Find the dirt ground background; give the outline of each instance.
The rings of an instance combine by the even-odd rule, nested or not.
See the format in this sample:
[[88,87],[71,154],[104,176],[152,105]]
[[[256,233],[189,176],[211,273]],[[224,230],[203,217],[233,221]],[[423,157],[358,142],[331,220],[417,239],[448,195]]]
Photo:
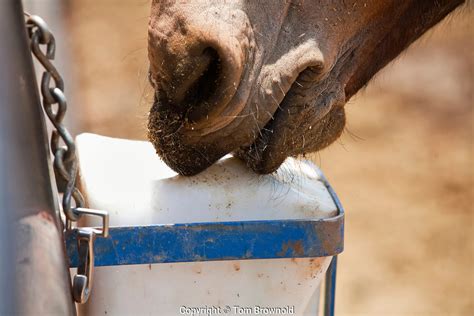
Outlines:
[[[465,10],[456,14],[425,36],[373,80],[367,89],[355,96],[347,105],[348,127],[342,138],[326,150],[312,157],[319,164],[339,194],[347,212],[345,252],[340,256],[337,295],[337,315],[474,315],[473,232],[473,156],[474,152],[473,105],[474,36],[472,11]],[[66,12],[70,36],[65,39],[70,50],[74,114],[76,118],[75,129],[113,136],[140,139],[145,139],[146,118],[152,99],[152,92],[147,83],[146,31],[149,8],[148,0],[108,1],[81,0],[70,2]]]

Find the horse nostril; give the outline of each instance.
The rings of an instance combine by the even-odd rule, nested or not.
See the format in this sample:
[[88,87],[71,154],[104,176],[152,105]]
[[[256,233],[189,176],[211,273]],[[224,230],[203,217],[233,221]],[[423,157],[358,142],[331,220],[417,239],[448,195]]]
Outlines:
[[182,125],[183,129],[192,133],[201,135],[212,132],[231,122],[242,109],[244,104],[237,92],[239,88],[247,56],[247,46],[239,42],[240,37],[229,35],[224,36],[215,29],[208,29],[209,25],[203,25],[201,31],[196,31],[197,26],[185,33],[177,32],[169,34],[158,27],[150,28],[149,35],[148,55],[150,63],[150,81],[156,91],[155,96],[157,104],[154,110],[166,114],[172,114],[186,124]]
[[186,92],[183,102],[187,108],[186,118],[188,122],[193,123],[203,119],[211,110],[216,100],[211,100],[212,97],[215,97],[218,92],[218,88],[220,85],[222,68],[221,64],[221,60],[216,50],[210,47],[203,50],[203,55],[206,55],[208,61],[207,66],[192,84]]
[[160,98],[165,101],[160,109],[168,109],[183,115],[185,120],[190,123],[195,123],[206,117],[210,111],[212,111],[216,103],[222,99],[220,88],[223,78],[223,63],[216,49],[212,47],[201,45],[197,45],[183,54],[177,52],[166,50],[159,50],[156,54],[157,58],[152,60],[149,75],[150,84],[159,92]]

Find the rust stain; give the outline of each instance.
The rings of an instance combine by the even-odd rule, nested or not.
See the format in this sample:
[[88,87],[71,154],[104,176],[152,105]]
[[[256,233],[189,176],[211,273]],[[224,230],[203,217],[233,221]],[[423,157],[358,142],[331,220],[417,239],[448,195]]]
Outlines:
[[341,238],[339,234],[333,234],[329,233],[332,232],[336,230],[337,226],[339,226],[338,222],[334,222],[328,221],[325,225],[321,226],[317,231],[318,236],[320,236],[321,245],[324,250],[328,253],[332,252],[334,249],[333,245],[337,244]]
[[192,271],[196,273],[197,274],[201,274],[202,272],[202,268],[200,264],[196,263],[197,264],[193,264],[192,269]]
[[298,281],[303,280],[307,280],[314,279],[322,273],[322,265],[325,259],[326,258],[296,258],[294,262],[299,265],[299,267],[295,267],[294,270],[296,274],[295,277]]
[[309,260],[308,271],[308,277],[312,278],[313,279],[317,277],[317,276],[321,271],[321,267],[322,259],[318,260],[317,260],[313,258]]
[[41,211],[36,215],[39,217],[42,219],[43,219],[50,222],[54,223],[54,219],[52,215],[45,211]]
[[303,256],[304,254],[304,248],[301,240],[297,240],[295,241],[289,241],[285,243],[282,246],[282,250],[276,254],[279,256],[283,256],[289,253],[295,256]]
[[323,258],[310,258],[312,259],[304,258],[300,258],[301,268],[298,273],[298,279],[301,280],[308,280],[317,278],[322,272],[322,265],[325,259]]
[[236,271],[240,271],[240,263],[239,262],[235,262],[233,265],[234,270]]

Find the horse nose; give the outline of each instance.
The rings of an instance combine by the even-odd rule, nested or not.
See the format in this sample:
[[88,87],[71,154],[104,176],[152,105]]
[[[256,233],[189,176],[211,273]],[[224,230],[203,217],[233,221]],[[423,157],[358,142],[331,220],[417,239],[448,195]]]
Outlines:
[[190,96],[192,88],[202,88],[207,87],[209,91],[212,84],[217,83],[221,67],[221,60],[215,48],[191,37],[181,36],[180,45],[175,45],[173,37],[162,38],[157,40],[152,39],[149,44],[150,75],[152,79],[152,83],[163,92],[171,103],[177,104],[181,104],[186,97]]
[[197,21],[187,20],[181,17],[173,20],[162,20],[151,20],[148,32],[148,52],[150,64],[150,78],[162,102],[162,107],[186,114],[186,119],[193,123],[207,117],[216,109],[225,105],[235,93],[240,81],[244,66],[248,49],[248,40],[235,24],[212,18],[202,18]]

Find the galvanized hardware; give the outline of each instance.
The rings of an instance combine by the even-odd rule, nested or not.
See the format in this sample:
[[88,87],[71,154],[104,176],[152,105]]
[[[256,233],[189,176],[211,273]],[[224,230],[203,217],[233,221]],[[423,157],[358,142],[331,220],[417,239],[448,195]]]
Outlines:
[[80,216],[87,215],[98,216],[102,218],[102,228],[100,229],[85,227],[78,228],[70,231],[75,234],[79,262],[77,266],[77,273],[73,279],[73,288],[72,288],[74,300],[79,303],[85,303],[88,299],[91,291],[94,266],[94,243],[96,236],[107,238],[109,231],[109,219],[108,212],[100,210],[96,210],[84,208],[75,208],[74,212]]
[[109,215],[107,211],[99,210],[84,208],[74,208],[74,212],[80,216],[85,215],[95,216],[103,218],[102,219],[102,225],[100,230],[95,228],[90,228],[95,235],[106,238],[109,236]]
[[[76,149],[73,137],[64,125],[63,121],[67,108],[67,100],[64,93],[64,81],[52,62],[55,56],[55,40],[54,36],[43,19],[39,17],[25,13],[26,19],[26,25],[30,39],[30,47],[33,54],[44,68],[40,88],[42,99],[43,109],[54,127],[51,137],[50,145],[54,158],[53,164],[58,192],[62,194],[62,209],[66,218],[66,232],[72,231],[76,234],[80,264],[78,268],[78,272],[73,281],[73,296],[76,302],[81,303],[86,302],[90,294],[94,264],[93,244],[96,236],[108,237],[108,212],[84,208],[85,203],[82,194],[76,186],[76,179],[78,171],[78,162],[76,156]],[[72,223],[78,221],[84,214],[101,217],[103,222],[101,230],[89,228],[73,228]],[[42,45],[46,46],[44,51]]]
[[77,272],[73,280],[73,288],[72,288],[74,300],[79,303],[83,303],[87,301],[89,297],[92,284],[92,272],[94,265],[94,248],[93,248],[95,237],[95,233],[90,229],[86,228],[84,229],[80,228],[76,230],[77,245],[80,261],[78,265]]

